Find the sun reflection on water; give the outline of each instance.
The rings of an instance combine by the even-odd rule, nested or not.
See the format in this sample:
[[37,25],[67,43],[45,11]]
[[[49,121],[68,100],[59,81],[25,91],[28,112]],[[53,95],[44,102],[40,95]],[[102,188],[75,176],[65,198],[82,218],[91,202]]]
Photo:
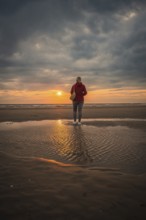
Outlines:
[[68,161],[72,161],[81,163],[84,162],[88,162],[92,160],[89,154],[88,149],[86,137],[83,130],[82,126],[66,126],[63,122],[62,124],[62,120],[58,120],[58,122],[55,127],[55,133],[53,138],[53,142],[57,150],[57,154],[62,158],[64,158],[68,160]]

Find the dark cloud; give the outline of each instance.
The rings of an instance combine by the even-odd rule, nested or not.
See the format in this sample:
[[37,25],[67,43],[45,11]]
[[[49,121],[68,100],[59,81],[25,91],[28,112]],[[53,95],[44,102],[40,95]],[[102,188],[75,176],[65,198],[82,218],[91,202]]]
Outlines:
[[145,25],[146,13],[146,2],[143,0],[77,0],[73,1],[69,0],[41,0],[27,0],[23,1],[15,0],[11,1],[5,0],[0,0],[0,69],[1,89],[24,89],[38,88],[38,83],[40,89],[46,89],[49,84],[52,88],[56,85],[64,85],[65,80],[67,84],[71,84],[73,79],[77,75],[81,75],[91,87],[113,87],[118,88],[130,85],[140,87],[144,87],[146,83],[146,29]]
[[61,32],[64,24],[70,20],[76,21],[80,16],[79,12],[77,13],[78,10],[74,9],[74,7],[69,7],[69,4],[65,4],[65,1],[49,0],[40,1],[36,1],[30,0],[32,1],[18,1],[14,1],[14,5],[9,0],[6,5],[6,3],[1,4],[1,11],[6,11],[6,13],[2,12],[0,19],[0,23],[1,29],[0,33],[1,39],[1,53],[8,54],[12,53],[18,45],[19,41],[24,40],[33,35],[42,33],[46,33],[50,35],[56,36],[56,32]]
[[146,4],[145,1],[145,0],[115,0],[111,1],[107,0],[90,0],[86,1],[88,2],[89,9],[93,11],[96,11],[100,13],[107,13],[109,14],[114,12],[115,13],[120,12],[118,11],[123,11],[135,9],[139,9],[141,7]]
[[15,13],[16,12],[26,4],[30,1],[28,0],[24,1],[14,0],[13,1],[7,0],[0,0],[0,13],[5,16],[5,15],[9,15],[8,16]]

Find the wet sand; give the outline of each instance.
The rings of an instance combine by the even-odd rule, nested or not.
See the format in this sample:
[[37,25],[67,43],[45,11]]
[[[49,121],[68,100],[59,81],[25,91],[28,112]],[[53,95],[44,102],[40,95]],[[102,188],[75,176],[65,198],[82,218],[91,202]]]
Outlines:
[[72,120],[49,120],[37,121],[15,122],[0,122],[0,136],[2,152],[8,154],[22,158],[24,157],[29,158],[31,157],[40,159],[44,161],[49,160],[54,160],[58,163],[67,164],[71,164],[79,166],[93,167],[102,167],[115,168],[120,170],[120,172],[139,174],[146,172],[146,134],[146,119],[84,119],[82,126],[74,125],[72,124]]
[[64,167],[52,164],[52,163],[40,161],[33,159],[21,159],[4,154],[0,154],[1,165],[0,170],[1,170],[0,181],[1,185],[0,190],[0,207],[1,219],[13,219],[17,220],[36,219],[56,219],[60,220],[69,219],[73,220],[75,219],[79,220],[88,219],[88,220],[95,219],[105,220],[109,219],[122,220],[127,219],[146,220],[146,185],[145,187],[146,179],[146,175],[129,175],[121,173],[111,169],[92,169],[77,167]]
[[[93,219],[108,220],[106,219],[124,220],[129,219],[142,220],[146,220],[146,136],[145,138],[146,128],[145,113],[143,108],[129,109],[122,109],[118,110],[114,108],[109,110],[105,109],[91,109],[85,110],[84,114],[92,120],[83,120],[83,124],[81,127],[72,125],[70,120],[56,120],[64,118],[71,117],[70,109],[61,110],[61,116],[59,110],[30,110],[5,110],[0,110],[1,113],[0,120],[5,122],[0,122],[0,159],[1,163],[0,170],[0,215],[2,219],[28,220],[45,219],[62,220],[67,219],[75,219],[80,220]],[[38,121],[42,117],[49,117],[54,120]],[[104,120],[94,116],[103,116],[107,114]],[[45,115],[39,116],[40,112]],[[119,116],[120,119],[115,119]],[[11,121],[18,121],[16,123]],[[67,112],[70,114],[68,117]]]

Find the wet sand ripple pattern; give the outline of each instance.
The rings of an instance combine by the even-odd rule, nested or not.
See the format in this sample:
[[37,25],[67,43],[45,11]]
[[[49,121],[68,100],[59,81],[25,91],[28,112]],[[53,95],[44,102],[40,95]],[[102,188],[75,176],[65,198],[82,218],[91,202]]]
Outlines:
[[0,151],[14,156],[25,157],[43,158],[55,160],[66,163],[71,163],[79,165],[103,167],[111,167],[119,169],[126,172],[141,173],[146,172],[146,143],[145,130],[133,128],[126,126],[106,126],[106,120],[103,126],[98,126],[98,121],[93,123],[94,124],[86,122],[81,126],[72,126],[71,121],[59,120],[53,121],[40,121],[32,122],[10,123],[0,123]]

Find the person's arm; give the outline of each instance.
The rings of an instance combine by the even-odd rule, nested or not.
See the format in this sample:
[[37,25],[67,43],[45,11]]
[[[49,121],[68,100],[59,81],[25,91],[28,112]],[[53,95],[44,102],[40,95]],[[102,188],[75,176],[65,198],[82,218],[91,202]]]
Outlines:
[[85,86],[84,84],[83,94],[84,96],[87,95],[87,91]]

